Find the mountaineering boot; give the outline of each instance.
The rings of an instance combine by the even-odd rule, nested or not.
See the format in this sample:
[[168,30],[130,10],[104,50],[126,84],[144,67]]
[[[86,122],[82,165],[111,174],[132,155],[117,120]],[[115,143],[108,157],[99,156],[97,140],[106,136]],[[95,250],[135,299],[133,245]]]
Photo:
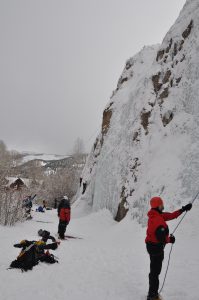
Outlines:
[[155,295],[157,296],[147,296],[147,300],[163,300],[160,295]]

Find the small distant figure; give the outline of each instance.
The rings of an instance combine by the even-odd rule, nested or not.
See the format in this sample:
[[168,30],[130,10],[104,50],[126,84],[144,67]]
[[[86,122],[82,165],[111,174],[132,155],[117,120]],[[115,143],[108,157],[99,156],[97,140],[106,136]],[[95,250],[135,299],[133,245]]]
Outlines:
[[36,193],[33,197],[31,196],[27,196],[23,201],[23,207],[30,208],[32,208],[32,202],[36,196]]
[[46,209],[47,207],[47,205],[46,200],[43,200],[43,209]]
[[55,197],[54,202],[54,209],[57,209],[57,199]]
[[67,196],[64,196],[64,197],[61,201],[58,207],[58,214],[59,220],[58,231],[59,237],[60,239],[64,239],[65,237],[66,228],[70,222],[71,212],[70,202]]
[[36,212],[39,212],[44,213],[45,211],[43,207],[41,206],[39,206],[36,210]]
[[36,195],[36,194],[33,196],[27,196],[23,201],[22,207],[25,208],[25,213],[26,219],[32,219],[31,213],[32,205],[33,207],[32,201],[35,199]]
[[83,184],[83,189],[82,194],[84,194],[86,190],[87,186],[87,184],[86,180]]
[[80,188],[82,183],[83,178],[81,176],[80,178]]
[[40,229],[38,232],[38,234],[42,239],[41,240],[46,243],[50,238],[52,241],[52,242],[56,242],[56,239],[52,236],[51,236],[49,231],[44,230]]

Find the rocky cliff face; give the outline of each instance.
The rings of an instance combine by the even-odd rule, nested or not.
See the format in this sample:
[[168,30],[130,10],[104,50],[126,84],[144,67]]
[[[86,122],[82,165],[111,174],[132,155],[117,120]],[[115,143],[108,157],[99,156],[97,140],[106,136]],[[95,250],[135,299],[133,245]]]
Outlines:
[[128,60],[114,92],[103,114],[102,129],[95,142],[82,175],[83,179],[86,184],[86,193],[79,192],[79,202],[86,201],[93,211],[108,207],[117,221],[121,220],[128,212],[140,222],[144,222],[149,199],[154,195],[160,195],[166,199],[166,206],[172,208],[184,201],[188,201],[199,188],[199,54],[199,0],[188,0],[176,22],[169,31],[160,46],[152,46],[143,48],[138,54]]

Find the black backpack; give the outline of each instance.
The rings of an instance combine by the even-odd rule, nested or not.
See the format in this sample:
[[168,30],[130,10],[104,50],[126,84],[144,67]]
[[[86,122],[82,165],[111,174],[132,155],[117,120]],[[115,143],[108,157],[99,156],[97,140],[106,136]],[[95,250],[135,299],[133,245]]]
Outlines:
[[15,260],[10,264],[10,268],[18,268],[24,271],[32,270],[33,267],[39,263],[39,261],[48,263],[53,264],[59,262],[55,259],[54,255],[51,254],[47,251],[45,254],[44,250],[54,250],[58,247],[56,242],[46,245],[47,244],[43,241],[32,241],[24,240],[19,243],[20,244],[15,244],[14,247],[18,248],[22,248],[22,249],[19,255],[16,260]]
[[33,267],[38,264],[39,260],[38,261],[37,247],[34,241],[23,241],[19,244],[14,245],[14,247],[21,248],[23,249],[17,258],[17,259],[12,262],[10,266],[10,268],[18,268],[24,271],[32,270]]

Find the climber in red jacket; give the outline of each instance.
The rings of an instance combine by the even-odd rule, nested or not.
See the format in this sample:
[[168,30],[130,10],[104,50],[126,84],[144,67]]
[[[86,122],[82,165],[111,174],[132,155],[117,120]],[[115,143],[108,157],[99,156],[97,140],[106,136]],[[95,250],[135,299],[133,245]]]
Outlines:
[[146,240],[145,240],[148,253],[150,257],[150,263],[149,286],[149,290],[147,300],[160,300],[158,293],[159,287],[159,276],[161,272],[163,259],[164,259],[164,248],[167,243],[175,243],[175,238],[173,235],[169,235],[169,229],[166,221],[169,221],[179,217],[183,212],[188,211],[192,208],[192,204],[190,203],[184,206],[180,209],[172,213],[163,212],[164,206],[163,200],[159,197],[155,197],[150,200],[151,209],[148,213],[148,224]]
[[58,206],[58,210],[57,208],[59,220],[58,230],[58,234],[60,239],[64,239],[65,237],[65,235],[66,229],[70,221],[71,215],[71,210],[70,201],[67,196],[63,196],[65,197],[63,198]]

